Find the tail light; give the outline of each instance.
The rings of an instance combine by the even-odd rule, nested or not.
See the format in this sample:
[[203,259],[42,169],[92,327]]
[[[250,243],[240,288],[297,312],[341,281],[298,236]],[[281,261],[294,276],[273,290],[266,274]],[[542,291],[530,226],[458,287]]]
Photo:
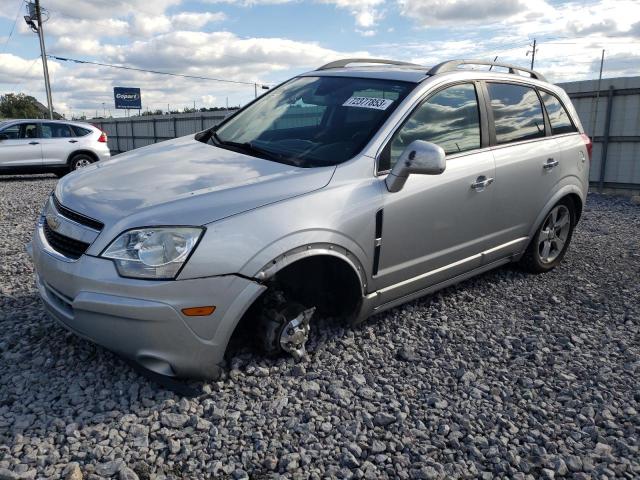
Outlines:
[[592,157],[593,143],[589,136],[582,132],[581,136],[584,142],[586,147],[589,160],[591,163]]
[[106,133],[103,130],[98,140],[98,142],[105,143],[107,143],[108,138]]

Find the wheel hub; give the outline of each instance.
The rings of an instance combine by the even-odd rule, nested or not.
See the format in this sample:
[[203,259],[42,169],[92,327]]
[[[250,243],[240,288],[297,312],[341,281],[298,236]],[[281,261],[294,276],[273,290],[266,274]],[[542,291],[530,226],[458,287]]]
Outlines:
[[315,311],[315,306],[302,312],[292,319],[287,322],[282,328],[279,341],[281,348],[292,355],[297,360],[302,359],[306,352],[305,345],[309,338],[310,327],[309,323]]

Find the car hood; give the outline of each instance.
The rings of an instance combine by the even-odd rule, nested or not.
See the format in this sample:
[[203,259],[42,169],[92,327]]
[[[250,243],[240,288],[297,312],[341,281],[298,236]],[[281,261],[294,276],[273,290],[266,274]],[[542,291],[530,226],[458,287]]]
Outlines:
[[199,142],[192,135],[134,150],[84,168],[63,177],[57,185],[55,193],[61,204],[70,209],[98,220],[108,225],[118,224],[123,227],[158,225],[202,225],[242,212],[319,189],[327,185],[336,167],[300,168],[238,153]]

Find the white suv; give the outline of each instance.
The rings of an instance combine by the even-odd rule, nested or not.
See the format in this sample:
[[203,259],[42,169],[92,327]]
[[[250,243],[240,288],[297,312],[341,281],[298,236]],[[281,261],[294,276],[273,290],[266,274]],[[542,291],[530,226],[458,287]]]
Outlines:
[[0,123],[0,173],[36,173],[51,172],[61,176],[69,172],[88,165],[96,161],[108,159],[111,155],[107,143],[107,135],[99,129],[89,124],[63,121],[41,120],[11,120]]

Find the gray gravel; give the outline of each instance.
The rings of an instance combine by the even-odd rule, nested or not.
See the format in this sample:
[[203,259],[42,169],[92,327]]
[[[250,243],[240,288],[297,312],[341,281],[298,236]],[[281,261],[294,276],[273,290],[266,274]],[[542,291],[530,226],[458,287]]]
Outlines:
[[620,198],[592,195],[565,262],[551,274],[532,276],[507,267],[375,317],[356,329],[327,326],[310,345],[310,359],[299,365],[288,359],[266,359],[244,352],[232,359],[225,377],[218,382],[192,384],[203,393],[193,398],[182,397],[139,375],[116,356],[65,331],[45,316],[32,282],[32,267],[23,249],[44,200],[55,184],[54,177],[0,177],[0,479],[11,478],[277,478],[487,478],[529,479],[567,477],[583,479],[640,478],[639,426],[640,322],[640,207]]

